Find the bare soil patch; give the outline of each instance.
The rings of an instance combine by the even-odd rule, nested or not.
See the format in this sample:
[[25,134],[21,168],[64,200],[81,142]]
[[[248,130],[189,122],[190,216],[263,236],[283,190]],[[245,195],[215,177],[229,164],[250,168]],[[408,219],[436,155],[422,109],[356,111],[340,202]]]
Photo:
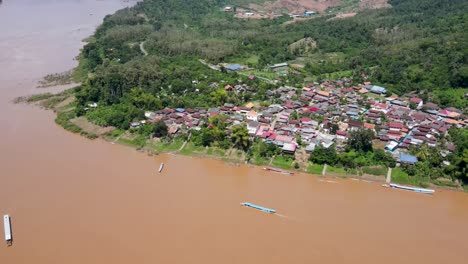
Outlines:
[[62,107],[66,106],[74,102],[76,98],[73,96],[71,96],[67,98],[66,99],[59,103],[54,106],[54,109],[58,109]]
[[94,124],[90,122],[84,117],[76,117],[78,118],[71,119],[70,122],[71,122],[82,129],[84,131],[90,134],[94,134],[99,136],[110,133],[111,132],[116,128],[112,127],[102,127]]
[[351,12],[349,13],[342,13],[338,14],[334,17],[327,20],[342,19],[353,17],[358,13],[354,12]]
[[[271,14],[276,13],[289,13],[300,14],[306,11],[317,11],[320,13],[324,13],[328,8],[340,6],[350,4],[345,0],[275,0],[273,1],[266,1],[263,5],[257,4],[250,4],[249,8],[258,12]],[[390,7],[387,0],[360,0],[359,4],[350,6],[351,9],[346,12],[336,17],[338,18],[344,18],[354,16],[354,11],[361,9],[373,9]],[[303,18],[299,19],[294,19],[292,23],[303,20],[310,19],[308,18]]]
[[359,4],[359,7],[362,9],[370,9],[387,8],[392,6],[388,3],[388,0],[361,0]]
[[313,11],[324,12],[327,8],[339,5],[341,0],[280,0],[276,0],[278,1],[268,2],[263,5],[253,4],[249,5],[252,9],[265,12],[272,13],[302,13],[306,11]]

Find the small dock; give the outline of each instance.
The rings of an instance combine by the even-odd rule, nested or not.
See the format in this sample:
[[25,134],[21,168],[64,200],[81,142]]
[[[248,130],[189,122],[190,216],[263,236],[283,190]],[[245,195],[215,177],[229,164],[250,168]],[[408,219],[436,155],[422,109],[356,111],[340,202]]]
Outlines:
[[8,246],[11,246],[12,244],[12,238],[11,223],[10,216],[8,215],[4,215],[4,226],[5,240]]
[[276,210],[272,209],[257,205],[256,205],[248,202],[244,202],[240,204],[243,206],[252,208],[269,213],[276,213]]
[[393,168],[389,167],[387,172],[386,183],[386,184],[390,184],[392,179],[392,169]]

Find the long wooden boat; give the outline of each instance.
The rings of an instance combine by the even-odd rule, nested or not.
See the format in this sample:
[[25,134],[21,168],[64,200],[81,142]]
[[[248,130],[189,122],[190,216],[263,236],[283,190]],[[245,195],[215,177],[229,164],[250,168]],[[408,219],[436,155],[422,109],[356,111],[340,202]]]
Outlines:
[[161,163],[158,171],[160,172],[158,173],[161,173],[164,167],[164,163]]
[[405,190],[422,193],[429,194],[433,194],[435,191],[436,190],[420,188],[415,187],[405,186],[397,184],[392,184],[394,183],[390,184],[390,187],[393,188]]
[[5,238],[7,245],[11,246],[12,244],[12,236],[11,227],[10,216],[8,215],[4,215],[3,220],[4,218],[4,228]]
[[270,171],[283,174],[289,175],[293,175],[295,173],[291,172],[282,170],[274,168],[269,167],[265,167],[264,170]]
[[257,205],[256,205],[248,202],[244,202],[240,204],[243,206],[248,207],[263,211],[269,213],[276,213],[276,210],[272,209]]

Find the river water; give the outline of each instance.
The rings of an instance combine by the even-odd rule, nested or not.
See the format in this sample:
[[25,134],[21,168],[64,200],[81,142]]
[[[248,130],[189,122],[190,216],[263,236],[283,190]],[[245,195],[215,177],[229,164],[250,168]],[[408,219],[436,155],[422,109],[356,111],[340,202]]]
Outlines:
[[[234,167],[218,161],[180,156],[162,155],[151,157],[128,148],[99,140],[91,141],[63,130],[54,123],[54,114],[32,106],[11,104],[11,100],[17,96],[35,93],[37,80],[45,74],[65,71],[76,65],[74,58],[82,45],[81,40],[90,34],[105,15],[130,4],[115,0],[100,1],[86,0],[6,0],[0,7],[0,214],[11,214],[14,240],[12,248],[0,242],[0,263],[30,263],[41,264],[64,263],[344,263],[465,263],[468,259],[468,194],[440,190],[432,196],[382,188],[379,184],[344,180],[322,182],[312,175],[285,176],[246,166]],[[239,206],[244,200],[276,209],[278,214],[272,215]],[[162,174],[156,173],[161,161],[167,164]]]

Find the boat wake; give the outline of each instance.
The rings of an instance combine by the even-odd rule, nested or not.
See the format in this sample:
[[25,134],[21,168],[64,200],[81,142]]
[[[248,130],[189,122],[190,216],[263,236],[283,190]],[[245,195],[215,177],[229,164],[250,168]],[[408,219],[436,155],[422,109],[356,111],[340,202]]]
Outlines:
[[290,217],[288,217],[288,216],[276,213],[276,215],[282,218],[286,219],[290,219]]
[[285,215],[276,213],[277,214],[274,214],[282,219],[290,221],[301,222],[299,219]]

